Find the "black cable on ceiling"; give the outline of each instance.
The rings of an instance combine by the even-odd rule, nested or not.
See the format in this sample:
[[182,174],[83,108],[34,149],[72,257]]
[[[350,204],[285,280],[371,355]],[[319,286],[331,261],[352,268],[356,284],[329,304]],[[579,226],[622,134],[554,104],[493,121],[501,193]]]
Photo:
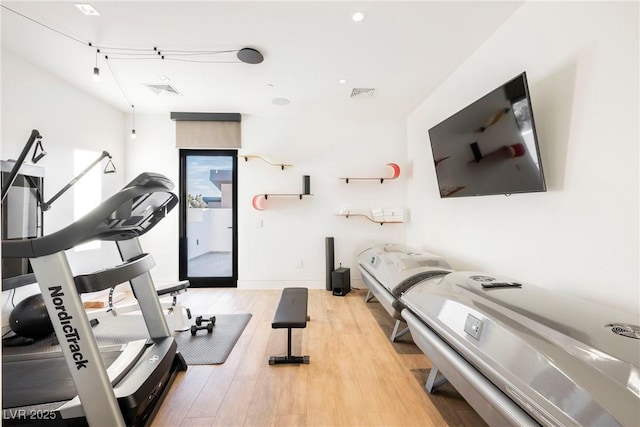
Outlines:
[[[170,49],[166,50],[160,50],[156,47],[152,48],[143,48],[121,47],[98,45],[88,42],[59,30],[21,13],[2,4],[0,4],[1,7],[9,11],[34,23],[83,45],[102,50],[103,51],[121,51],[144,52],[149,52],[149,55],[156,55],[162,52],[163,54],[190,55],[192,54],[199,55],[227,53],[235,53],[239,51],[239,49],[227,50],[208,50],[204,51],[192,50]],[[127,53],[121,52],[119,53],[123,55]]]
[[241,62],[254,64],[262,62],[262,54],[255,49],[249,48],[216,51],[210,50],[183,50],[175,49],[161,50],[154,46],[152,49],[146,48],[117,47],[97,45],[66,33],[41,22],[4,5],[0,3],[0,7],[42,27],[83,45],[96,49],[96,65],[93,70],[94,76],[99,75],[99,70],[97,66],[97,54],[103,54],[108,67],[122,94],[130,106],[134,107],[125,91],[122,83],[109,61],[112,60],[151,60],[156,59],[185,62],[198,63],[236,63],[237,61],[215,61],[177,58],[171,57],[172,55],[179,56],[198,56],[211,55],[225,53],[237,53],[238,60]]

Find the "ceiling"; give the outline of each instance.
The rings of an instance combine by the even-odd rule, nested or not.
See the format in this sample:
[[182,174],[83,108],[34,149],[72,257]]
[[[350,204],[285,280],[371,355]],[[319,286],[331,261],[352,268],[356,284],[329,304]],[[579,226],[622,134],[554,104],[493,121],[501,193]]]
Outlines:
[[[25,16],[19,15],[5,8],[0,9],[3,53],[8,50],[123,112],[130,112],[133,104],[137,113],[167,113],[173,111],[208,112],[238,112],[244,114],[334,114],[350,117],[406,117],[516,10],[523,2],[395,1],[384,2],[296,1],[277,2],[263,1],[197,1],[90,2],[101,15],[85,16],[70,2],[3,1],[2,5]],[[210,56],[194,56],[189,58],[216,62],[191,62],[163,60],[151,51],[155,47],[160,50],[209,51],[233,51]],[[153,53],[146,59],[104,59],[105,49],[97,56],[96,46],[144,49]],[[246,47],[259,50],[265,58],[261,64],[241,63],[233,52]],[[156,95],[144,84],[166,84],[164,77],[183,95]],[[375,89],[374,97],[351,97],[353,89]],[[365,12],[365,20],[355,23],[351,18],[355,11]],[[92,81],[96,58],[101,77],[99,82]],[[289,104],[274,105],[275,98],[286,98]]]

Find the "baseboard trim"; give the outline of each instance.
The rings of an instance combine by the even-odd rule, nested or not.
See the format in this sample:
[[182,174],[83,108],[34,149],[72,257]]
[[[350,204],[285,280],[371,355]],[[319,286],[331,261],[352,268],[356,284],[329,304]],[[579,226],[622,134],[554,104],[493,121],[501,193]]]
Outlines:
[[[298,280],[294,281],[280,280],[237,280],[237,289],[244,289],[248,290],[253,289],[281,289],[289,287],[305,287],[311,289],[326,289],[326,282],[323,280]],[[352,279],[352,288],[356,289],[365,287],[361,279]]]

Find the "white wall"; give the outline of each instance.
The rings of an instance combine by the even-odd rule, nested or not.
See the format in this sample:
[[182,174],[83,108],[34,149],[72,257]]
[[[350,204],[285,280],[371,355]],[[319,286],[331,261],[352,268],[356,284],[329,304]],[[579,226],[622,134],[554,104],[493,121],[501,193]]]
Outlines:
[[[530,2],[525,4],[408,117],[408,158],[414,161],[414,175],[408,184],[408,199],[413,221],[408,227],[407,243],[441,253],[455,268],[494,272],[544,287],[552,288],[633,313],[640,312],[638,199],[639,187],[638,77],[639,65],[638,3],[576,2]],[[522,71],[527,72],[548,191],[543,193],[446,199],[440,200],[427,130]]]
[[[127,182],[144,172],[154,172],[164,175],[175,183],[174,193],[178,194],[179,172],[179,154],[175,146],[175,124],[168,115],[146,114],[135,114],[135,123],[137,139],[130,139],[130,133],[131,115],[125,121],[125,155],[126,161],[125,165]],[[173,281],[178,279],[178,205],[170,213],[149,232],[140,237],[142,248],[152,254],[156,262],[156,266],[150,271],[154,281]]]
[[[107,151],[113,156],[113,161],[119,172],[102,176],[102,194],[104,198],[116,191],[124,184],[124,153],[122,141],[124,114],[100,102],[56,77],[35,67],[7,51],[3,51],[1,69],[1,139],[0,158],[5,159],[17,159],[33,129],[37,129],[43,137],[43,145],[48,154],[37,164],[45,168],[44,200],[48,200],[74,177],[73,154],[75,149],[89,150],[98,152]],[[68,251],[72,269],[78,274],[96,270],[110,264],[119,263],[119,258],[113,245],[104,243],[101,249],[82,252]],[[51,209],[44,214],[44,232],[49,234],[69,224],[73,219],[74,187],[52,204]],[[16,294],[15,303],[25,295],[37,292],[33,286]],[[3,317],[7,316],[8,310],[3,310]],[[2,294],[5,301],[8,292]],[[31,152],[27,158],[30,163]],[[104,164],[95,168],[104,168]]]
[[[353,260],[356,254],[376,242],[405,242],[405,224],[378,225],[361,218],[347,218],[335,216],[343,208],[365,211],[373,207],[404,207],[406,179],[403,174],[397,180],[385,182],[352,182],[348,185],[338,179],[342,176],[387,176],[392,173],[386,163],[395,162],[404,167],[406,132],[406,123],[400,119],[366,121],[290,116],[260,116],[242,115],[242,153],[262,155],[274,161],[294,164],[284,170],[255,159],[246,162],[241,158],[238,163],[239,288],[278,288],[297,284],[315,288],[325,288],[325,237],[334,236],[336,245],[336,268],[341,261],[344,267],[350,267],[355,286],[360,278]],[[167,115],[136,115],[137,140],[126,143],[127,173],[129,179],[145,170],[162,173],[178,183],[178,151],[175,147],[175,125]],[[176,209],[152,231],[141,238],[143,247],[151,249],[158,265],[151,273],[156,280],[175,280],[178,276],[178,222]],[[256,211],[251,204],[253,195],[263,193],[301,193],[303,175],[310,175],[313,197],[284,199],[269,198],[264,211]]]
[[[243,116],[241,153],[262,155],[273,161],[294,164],[282,170],[259,160],[239,161],[239,246],[241,253],[239,261],[239,288],[265,288],[298,285],[320,288],[325,288],[325,237],[334,237],[336,266],[350,267],[353,282],[356,287],[360,278],[354,257],[373,243],[388,242],[405,242],[405,224],[386,224],[382,226],[357,217],[345,218],[337,215],[342,208],[365,212],[373,208],[405,208],[405,189],[406,127],[404,119],[360,120],[345,118],[283,116]],[[270,198],[265,202],[266,210],[254,210],[250,203],[254,195],[266,193],[301,193],[303,185],[303,175],[310,175],[312,198]],[[391,176],[390,162],[398,163],[403,171],[398,179],[381,184],[377,181],[363,182],[352,181],[348,184],[338,178],[352,176]]]
[[[123,132],[124,114],[108,106],[64,81],[28,63],[7,51],[2,51],[1,135],[3,139],[0,154],[1,159],[17,158],[31,133],[31,129],[37,129],[43,137],[42,142],[47,154],[37,165],[45,168],[45,198],[47,201],[74,177],[73,154],[76,149],[89,150],[98,152],[107,151],[113,156],[113,162],[120,173],[124,167]],[[69,224],[72,217],[74,192],[72,188],[54,203],[45,216],[45,233],[51,233]],[[102,190],[103,198],[118,190],[124,182],[123,173],[102,175]],[[27,159],[30,164],[31,152]],[[95,168],[104,168],[104,164]]]
[[[245,288],[281,287],[296,284],[324,288],[324,238],[336,237],[336,260],[351,269],[356,280],[355,255],[374,242],[406,242],[445,256],[455,267],[500,273],[543,286],[558,289],[638,313],[638,16],[638,3],[527,2],[500,28],[405,121],[398,119],[355,120],[348,118],[243,115],[243,153],[263,155],[295,166],[282,171],[257,160],[239,162],[239,286]],[[175,126],[168,116],[136,114],[137,140],[128,139],[130,119],[58,79],[3,51],[2,66],[2,158],[16,157],[33,127],[43,133],[49,155],[40,163],[47,168],[46,198],[72,178],[68,163],[74,148],[106,150],[112,153],[120,173],[103,177],[103,195],[108,195],[142,171],[160,172],[178,183],[178,152],[175,148]],[[527,70],[549,192],[545,193],[441,200],[438,194],[427,129],[522,71]],[[176,210],[142,239],[143,246],[153,253],[158,265],[151,273],[158,280],[176,280],[178,267],[178,214]],[[375,207],[407,207],[408,224],[377,225],[360,218],[335,216],[342,208],[365,211]],[[313,197],[303,199],[270,199],[264,212],[252,209],[251,200],[256,193],[299,192],[303,175],[310,175]],[[46,215],[47,232],[68,224],[74,194],[68,193]],[[398,162],[403,169],[399,180],[384,183],[339,181],[338,176],[374,176],[388,174],[387,162]],[[88,270],[112,257],[96,251],[72,256],[78,269]]]

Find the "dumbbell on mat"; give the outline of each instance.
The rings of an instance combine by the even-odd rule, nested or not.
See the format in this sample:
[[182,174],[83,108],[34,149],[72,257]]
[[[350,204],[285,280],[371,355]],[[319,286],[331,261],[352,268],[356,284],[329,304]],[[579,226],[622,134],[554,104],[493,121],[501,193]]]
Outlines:
[[200,326],[196,325],[192,325],[191,328],[191,335],[194,336],[197,334],[197,331],[206,329],[210,335],[211,332],[212,334],[213,328],[213,323],[209,323],[206,325]]
[[204,323],[208,323],[212,325],[212,326],[215,325],[216,319],[216,317],[215,316],[211,316],[211,317],[207,319],[203,319],[203,317],[201,316],[197,316],[195,322],[197,326],[201,326]]

